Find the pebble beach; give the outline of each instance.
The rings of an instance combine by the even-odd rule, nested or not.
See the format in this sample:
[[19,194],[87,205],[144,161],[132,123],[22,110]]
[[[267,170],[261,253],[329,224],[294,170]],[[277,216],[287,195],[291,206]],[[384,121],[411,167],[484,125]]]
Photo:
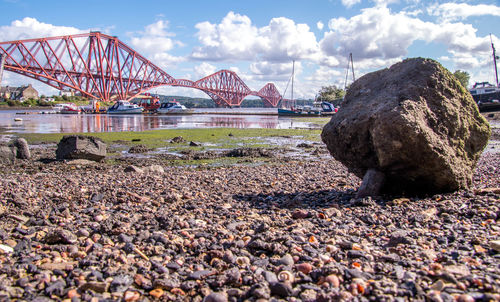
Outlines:
[[[111,163],[67,162],[54,160],[54,145],[32,149],[33,159],[0,167],[0,301],[352,301],[500,301],[500,153],[485,151],[478,164],[470,190],[427,196],[385,196],[356,199],[355,195],[361,181],[333,158],[319,159],[275,158],[268,163],[216,167],[210,166],[180,167],[164,166],[154,158],[129,158]],[[493,134],[498,141],[498,131]]]

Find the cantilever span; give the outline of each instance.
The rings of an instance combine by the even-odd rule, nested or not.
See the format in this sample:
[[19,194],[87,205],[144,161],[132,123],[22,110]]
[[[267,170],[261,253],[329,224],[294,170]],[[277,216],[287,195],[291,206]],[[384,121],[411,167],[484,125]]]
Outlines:
[[59,90],[69,88],[79,92],[85,96],[106,101],[117,99],[129,99],[152,88],[165,85],[193,88],[203,91],[211,97],[218,106],[239,106],[247,95],[260,96],[268,107],[276,107],[282,98],[274,84],[268,83],[260,91],[251,91],[235,72],[227,70],[222,70],[196,81],[174,78],[115,37],[97,32],[91,32],[82,34],[44,38],[0,42],[0,61],[4,63],[0,68],[26,76],[40,81]]

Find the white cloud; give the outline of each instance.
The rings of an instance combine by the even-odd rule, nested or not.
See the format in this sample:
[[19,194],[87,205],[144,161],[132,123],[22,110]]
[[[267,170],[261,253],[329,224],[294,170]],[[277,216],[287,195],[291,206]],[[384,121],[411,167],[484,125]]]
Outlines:
[[331,19],[328,24],[330,31],[326,33],[320,44],[323,51],[329,56],[347,56],[351,51],[357,60],[385,60],[389,61],[407,56],[408,49],[416,40],[441,43],[448,47],[448,51],[458,51],[470,53],[480,51],[487,51],[489,46],[487,37],[477,37],[475,28],[471,24],[455,23],[447,23],[437,24],[430,22],[426,22],[408,15],[403,12],[393,13],[386,7],[375,7],[362,10],[362,13],[349,19],[343,17]]
[[202,78],[212,74],[216,72],[217,70],[216,66],[210,64],[208,63],[204,62],[194,67],[195,77],[195,81]]
[[476,5],[472,5],[465,3],[456,3],[451,2],[438,5],[434,5],[428,8],[428,13],[431,15],[440,17],[444,22],[459,20],[462,20],[470,17],[491,15],[492,16],[500,16],[500,8],[499,6],[483,4]]
[[324,23],[320,21],[318,21],[316,25],[317,27],[320,31],[323,30],[324,26]]
[[13,21],[10,25],[0,26],[0,41],[4,41],[21,40],[26,39],[47,37],[67,35],[71,35],[85,32],[89,32],[89,30],[84,30],[78,29],[74,27],[58,26],[41,22],[34,18],[26,17],[21,20],[17,20]]
[[168,31],[169,22],[164,20],[160,20],[145,27],[143,31],[129,33],[131,46],[142,55],[155,64],[163,68],[165,68],[183,61],[184,58],[168,54],[177,46],[182,47],[183,43],[172,38],[176,35]]
[[349,8],[361,2],[361,0],[343,0],[341,1],[344,6],[348,8]]
[[251,60],[254,56],[254,49],[256,45],[256,41],[259,37],[257,28],[251,24],[251,20],[246,16],[240,15],[230,11],[223,19],[220,24],[212,24],[208,22],[197,23],[195,27],[198,29],[197,37],[202,46],[194,48],[192,55],[193,59],[199,59],[215,61],[229,60]]
[[240,15],[230,11],[223,19],[220,24],[212,24],[208,22],[199,23],[195,26],[198,30],[197,36],[201,46],[195,47],[192,53],[191,58],[215,61],[227,61],[244,60],[251,61],[255,60],[275,62],[289,62],[293,59],[305,59],[315,55],[319,48],[314,34],[306,24],[297,24],[292,20],[283,17],[271,19],[269,25],[259,28],[253,25],[250,19],[246,16]]

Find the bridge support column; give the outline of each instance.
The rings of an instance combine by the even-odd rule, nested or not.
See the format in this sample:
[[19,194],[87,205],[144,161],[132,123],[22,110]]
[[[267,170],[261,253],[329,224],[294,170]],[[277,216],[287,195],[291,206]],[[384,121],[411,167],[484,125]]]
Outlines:
[[4,65],[6,57],[4,54],[0,54],[0,89],[1,87],[2,79],[3,75]]

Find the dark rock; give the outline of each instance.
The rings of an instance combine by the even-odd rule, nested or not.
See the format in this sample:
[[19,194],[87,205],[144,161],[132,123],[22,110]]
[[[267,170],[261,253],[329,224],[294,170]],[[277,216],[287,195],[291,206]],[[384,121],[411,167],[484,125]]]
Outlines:
[[153,150],[144,145],[140,144],[139,145],[135,145],[129,148],[128,153],[145,153],[150,151]]
[[53,295],[60,296],[60,297],[64,295],[65,288],[66,286],[66,282],[62,279],[60,279],[48,285],[45,289],[45,293],[50,296]]
[[126,243],[130,243],[134,240],[133,239],[132,237],[127,235],[123,233],[122,233],[118,236],[118,240],[121,242]]
[[269,299],[271,294],[270,289],[267,283],[257,283],[250,289],[250,293],[254,298],[259,299]]
[[385,175],[381,172],[374,169],[368,169],[363,177],[362,183],[356,195],[357,198],[361,198],[369,196],[376,196],[380,195],[380,190],[381,190],[385,180]]
[[199,143],[195,143],[197,142],[190,141],[189,146],[198,147],[196,146],[201,146],[201,144]]
[[301,143],[296,146],[299,148],[305,148],[309,149],[314,147],[313,146],[312,144],[305,143]]
[[24,240],[20,240],[13,249],[15,254],[27,254],[31,252],[31,241],[28,239]]
[[405,231],[399,230],[401,231],[396,231],[392,233],[389,241],[387,244],[387,246],[391,247],[396,246],[399,244],[412,244],[413,242],[414,241],[410,239],[408,233]]
[[407,192],[445,192],[468,188],[472,180],[472,175],[477,161],[488,140],[491,131],[487,122],[479,113],[477,106],[469,93],[452,74],[435,61],[428,59],[417,58],[406,60],[389,68],[365,75],[351,85],[339,110],[323,129],[322,138],[331,154],[359,177],[363,177],[370,168],[382,172],[385,176],[385,184],[382,190],[396,193]]
[[292,288],[290,284],[288,283],[278,282],[274,282],[276,283],[271,283],[269,287],[272,295],[277,295],[281,297],[285,298],[291,295],[292,293]]
[[83,159],[95,161],[99,161],[103,160],[106,156],[106,145],[98,138],[90,136],[74,135],[67,135],[69,136],[64,136],[58,144],[56,152],[56,158],[60,160],[65,159]]
[[44,242],[48,244],[72,244],[76,242],[77,242],[77,236],[75,235],[71,232],[67,230],[61,229],[55,229],[53,230],[48,232],[44,238]]
[[170,140],[170,143],[181,143],[185,142],[184,138],[182,136],[178,136],[173,138]]
[[144,173],[144,170],[138,167],[133,165],[128,165],[130,166],[125,167],[124,172],[130,173],[131,172],[141,174],[139,173]]
[[133,282],[133,278],[128,275],[118,275],[113,278],[113,280],[110,285],[110,291],[115,292],[123,292],[128,289],[128,288]]
[[163,278],[155,279],[153,283],[153,287],[156,288],[161,288],[165,290],[170,290],[174,288],[177,288],[181,286],[180,282],[177,279],[169,277],[171,278]]
[[201,271],[196,271],[190,274],[189,277],[189,278],[197,280],[214,274],[215,272],[211,270],[199,270]]
[[238,148],[228,151],[225,155],[228,157],[273,157],[272,153],[265,149],[261,148]]

